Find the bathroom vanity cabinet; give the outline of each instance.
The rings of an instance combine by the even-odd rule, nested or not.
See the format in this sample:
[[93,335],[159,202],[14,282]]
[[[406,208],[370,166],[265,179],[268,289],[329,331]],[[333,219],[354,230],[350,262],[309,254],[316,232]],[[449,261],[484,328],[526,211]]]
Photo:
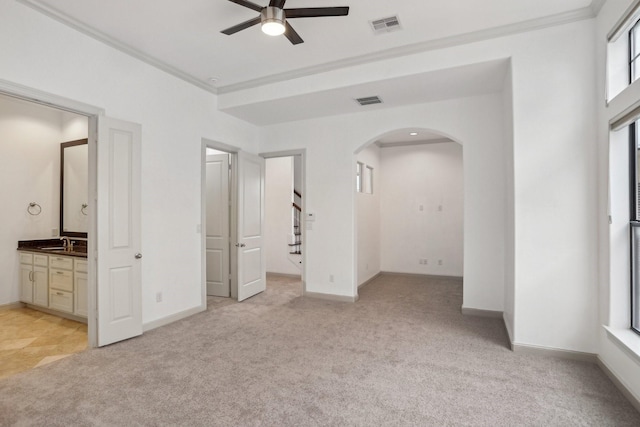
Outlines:
[[20,279],[21,287],[20,298],[22,302],[81,317],[87,317],[88,298],[87,291],[87,258],[59,255],[50,255],[20,250]]

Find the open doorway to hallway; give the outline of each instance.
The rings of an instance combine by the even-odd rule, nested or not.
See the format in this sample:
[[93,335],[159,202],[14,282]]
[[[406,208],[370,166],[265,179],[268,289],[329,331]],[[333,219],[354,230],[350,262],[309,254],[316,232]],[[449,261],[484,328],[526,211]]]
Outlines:
[[463,167],[463,150],[461,145],[443,136],[427,131],[409,129],[388,134],[356,153],[356,199],[357,261],[357,281],[359,288],[382,272],[418,275],[458,277],[463,277],[463,250],[464,246],[463,229],[464,218]]
[[[267,286],[277,286],[282,283],[289,283],[292,279],[301,281],[304,267],[303,256],[305,251],[304,240],[304,224],[303,209],[305,196],[303,186],[302,154],[267,158],[265,172],[265,229],[266,269],[268,277]],[[302,286],[299,291],[302,295]]]

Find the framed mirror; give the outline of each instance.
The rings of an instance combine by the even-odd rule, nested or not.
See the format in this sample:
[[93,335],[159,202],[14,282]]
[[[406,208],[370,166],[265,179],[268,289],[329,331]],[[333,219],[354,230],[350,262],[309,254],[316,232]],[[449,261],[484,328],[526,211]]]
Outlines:
[[72,237],[87,237],[89,220],[88,213],[89,208],[88,203],[88,139],[83,139],[61,143],[60,180],[60,235]]

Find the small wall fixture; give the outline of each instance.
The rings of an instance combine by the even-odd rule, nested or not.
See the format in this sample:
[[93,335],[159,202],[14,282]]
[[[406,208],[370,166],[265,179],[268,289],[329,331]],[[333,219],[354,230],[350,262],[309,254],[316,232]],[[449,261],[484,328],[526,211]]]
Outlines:
[[285,31],[285,19],[284,10],[279,8],[273,7],[265,7],[261,12],[261,28],[264,33],[271,36],[275,36],[282,35]]

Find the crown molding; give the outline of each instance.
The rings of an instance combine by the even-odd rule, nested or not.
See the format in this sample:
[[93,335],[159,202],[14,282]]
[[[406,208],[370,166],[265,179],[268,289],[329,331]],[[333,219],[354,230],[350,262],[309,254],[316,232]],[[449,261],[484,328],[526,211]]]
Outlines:
[[606,0],[593,0],[590,6],[572,11],[459,35],[421,42],[363,55],[275,74],[225,86],[212,87],[199,79],[139,50],[77,20],[54,8],[44,4],[38,0],[16,0],[16,1],[66,25],[105,44],[209,92],[216,94],[223,94],[280,82],[344,68],[435,50],[488,40],[594,18]]
[[166,63],[139,50],[79,21],[60,11],[54,8],[44,4],[37,0],[16,0],[16,1],[41,13],[78,31],[103,43],[167,73],[194,85],[206,91],[213,93],[217,93],[216,88],[208,85],[204,82],[189,74],[184,72],[173,66]]
[[223,94],[243,90],[331,71],[344,68],[430,51],[483,41],[570,23],[593,18],[596,16],[591,6],[576,10],[483,30],[397,47],[359,56],[344,59],[267,76],[217,88],[217,94]]

